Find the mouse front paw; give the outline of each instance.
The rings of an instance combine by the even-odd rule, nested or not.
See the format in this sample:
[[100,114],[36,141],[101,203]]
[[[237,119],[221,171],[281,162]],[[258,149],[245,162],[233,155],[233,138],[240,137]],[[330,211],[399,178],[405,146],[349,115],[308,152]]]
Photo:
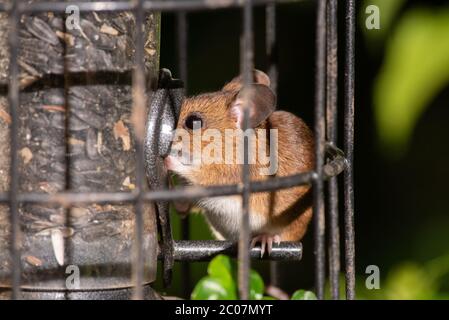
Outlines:
[[272,251],[273,243],[279,245],[281,241],[279,235],[274,235],[262,234],[257,236],[256,236],[252,239],[251,244],[251,248],[255,247],[257,243],[260,243],[261,247],[261,252],[260,257],[262,258],[265,252],[265,248],[267,251],[268,255],[270,255]]

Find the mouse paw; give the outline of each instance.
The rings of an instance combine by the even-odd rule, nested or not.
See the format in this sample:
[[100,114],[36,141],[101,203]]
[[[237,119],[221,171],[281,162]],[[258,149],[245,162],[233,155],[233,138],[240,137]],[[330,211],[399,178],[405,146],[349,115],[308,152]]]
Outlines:
[[255,247],[257,243],[261,243],[261,253],[260,257],[262,258],[265,252],[265,248],[267,248],[268,255],[270,255],[272,250],[273,243],[276,243],[278,246],[280,243],[280,236],[278,235],[272,235],[263,234],[256,236],[252,239],[251,244],[251,248]]

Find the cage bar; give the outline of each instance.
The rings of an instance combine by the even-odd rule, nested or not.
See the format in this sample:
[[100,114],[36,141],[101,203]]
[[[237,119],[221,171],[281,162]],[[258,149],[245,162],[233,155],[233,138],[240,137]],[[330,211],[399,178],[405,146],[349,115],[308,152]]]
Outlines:
[[9,42],[9,49],[10,55],[9,64],[10,80],[9,78],[8,96],[11,119],[10,136],[10,184],[8,197],[9,201],[10,217],[11,235],[10,239],[11,243],[10,249],[12,262],[11,268],[12,274],[12,286],[11,299],[20,299],[21,270],[22,270],[20,254],[20,227],[19,204],[18,198],[19,188],[18,155],[18,124],[19,120],[18,116],[19,100],[19,82],[18,80],[19,68],[17,60],[13,58],[18,56],[19,52],[18,34],[20,13],[18,7],[21,1],[13,1],[9,14],[9,23],[10,27]]
[[[177,39],[178,57],[178,66],[180,78],[184,84],[184,89],[187,94],[188,88],[188,80],[187,82],[188,74],[187,68],[188,54],[188,27],[187,12],[181,11],[176,14]],[[190,274],[191,270],[189,262],[183,262],[181,268],[181,275],[183,280],[182,287],[183,296],[188,299],[191,289],[191,279]],[[181,240],[187,240],[190,238],[190,219],[188,215],[181,219]]]
[[267,5],[265,10],[266,22],[266,54],[268,61],[268,65],[267,69],[270,82],[271,88],[276,95],[277,93],[278,69],[277,63],[278,61],[277,51],[276,30],[276,5],[274,4]]
[[184,85],[184,89],[187,93],[188,83],[188,71],[187,67],[188,55],[188,30],[189,26],[188,25],[187,12],[181,11],[176,14],[177,39],[178,57],[179,78],[183,81]]
[[324,299],[325,267],[325,252],[324,248],[325,224],[323,190],[323,165],[324,161],[325,117],[324,111],[325,107],[326,53],[326,0],[317,0],[316,30],[316,59],[315,98],[315,139],[316,163],[315,167],[316,177],[313,182],[313,203],[314,225],[315,269],[315,285],[318,299]]
[[[135,201],[137,194],[136,192],[91,192],[89,193],[68,191],[51,194],[45,194],[30,192],[25,192],[17,194],[17,198],[20,203],[50,203],[59,204],[67,206],[72,204],[89,203],[123,203]],[[206,197],[211,197],[241,194],[242,187],[239,183],[229,185],[213,185],[206,187],[180,187],[170,190],[155,190],[147,192],[143,192],[143,199],[148,202],[154,201],[195,200]],[[253,192],[262,192],[290,188],[296,186],[310,184],[316,177],[315,172],[307,172],[290,176],[273,178],[265,181],[254,181],[250,182],[250,187]],[[324,178],[325,180],[342,172],[346,167],[346,159],[341,156],[336,156],[333,161],[324,166]],[[9,193],[0,193],[0,203],[7,203],[9,200]]]
[[[238,252],[238,247],[235,242],[229,241],[207,240],[190,240],[188,241],[182,240],[180,241],[174,241],[174,260],[177,261],[189,262],[196,261],[208,261],[218,254],[224,254],[236,257]],[[299,242],[283,242],[280,244],[273,247],[272,252],[268,258],[265,254],[262,260],[279,261],[296,261],[301,259],[302,255],[302,244]],[[250,249],[249,255],[251,259],[261,260],[261,248],[257,246]],[[162,259],[161,253],[158,258]]]
[[[249,300],[249,273],[250,269],[249,248],[250,235],[249,222],[250,179],[249,163],[248,146],[249,144],[247,136],[244,139],[244,162],[242,166],[242,213],[239,240],[239,246],[238,255],[239,259],[238,272],[239,291],[240,299],[245,300]],[[243,74],[244,86],[246,87],[250,85],[252,81],[253,61],[253,0],[245,0],[243,10],[243,27],[241,51],[241,70]],[[249,117],[248,96],[244,97],[243,128],[243,132],[250,128],[249,123]]]
[[[337,105],[338,89],[338,22],[337,18],[338,14],[338,4],[337,0],[328,0],[327,5],[327,31],[326,35],[327,73],[326,103],[327,141],[333,146],[337,145],[338,113]],[[329,256],[329,274],[331,297],[335,300],[339,300],[339,284],[340,262],[339,216],[338,207],[338,186],[337,177],[331,177],[328,182],[328,194],[329,240],[328,248]]]
[[134,205],[136,218],[135,225],[134,253],[133,276],[135,283],[133,298],[139,300],[143,299],[143,290],[142,285],[144,276],[143,245],[142,247],[144,230],[143,223],[143,195],[145,179],[144,156],[143,148],[144,132],[144,118],[146,106],[145,85],[146,82],[144,60],[144,46],[143,27],[144,21],[143,0],[138,0],[134,13],[136,21],[135,48],[135,67],[133,71],[133,96],[132,119],[134,128],[134,132],[136,144],[136,179],[137,193]]
[[355,0],[347,0],[345,14],[345,32],[346,36],[345,51],[345,69],[344,102],[345,106],[344,113],[344,149],[346,156],[348,166],[344,173],[344,202],[345,212],[344,216],[345,224],[345,267],[346,289],[346,297],[349,301],[355,299],[355,244],[354,221],[354,201],[353,178],[353,160],[354,138],[354,94],[355,72],[354,66],[355,60]]
[[[68,4],[77,6],[81,12],[95,11],[98,12],[125,11],[133,11],[140,5],[134,1],[106,1],[84,2],[74,2],[41,2],[28,4],[19,10],[24,13],[55,12],[65,12]],[[204,0],[168,0],[148,1],[143,1],[142,8],[145,11],[187,11],[210,10],[214,10],[230,8],[238,8],[244,6],[244,2],[240,0],[214,1]],[[306,0],[253,0],[253,5],[263,5],[273,3],[284,3],[304,1]],[[6,11],[10,10],[10,3],[0,3],[0,11]]]
[[[272,90],[277,96],[277,82],[278,78],[277,59],[276,25],[276,4],[267,4],[265,10],[265,23],[266,29],[265,31],[266,35],[265,39],[266,43],[266,54],[268,62],[267,73],[270,79],[270,85]],[[275,260],[270,263],[270,284],[274,286],[279,286],[280,282],[279,265]]]

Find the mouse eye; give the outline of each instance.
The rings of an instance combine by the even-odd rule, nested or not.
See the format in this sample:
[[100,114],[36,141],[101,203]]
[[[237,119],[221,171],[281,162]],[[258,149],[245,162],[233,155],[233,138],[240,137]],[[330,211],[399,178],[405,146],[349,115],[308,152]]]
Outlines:
[[204,128],[204,121],[201,115],[197,113],[192,113],[187,116],[184,122],[184,127],[190,130],[193,130],[195,123],[195,126],[200,128]]

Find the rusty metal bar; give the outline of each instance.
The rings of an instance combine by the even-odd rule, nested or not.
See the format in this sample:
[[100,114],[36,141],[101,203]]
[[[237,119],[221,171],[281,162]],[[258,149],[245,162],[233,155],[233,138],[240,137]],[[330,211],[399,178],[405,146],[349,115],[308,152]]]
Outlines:
[[178,59],[179,76],[181,80],[182,80],[184,84],[184,89],[187,93],[188,75],[187,63],[188,59],[188,25],[187,12],[181,11],[176,14],[177,39]]
[[278,70],[277,62],[278,62],[276,34],[276,4],[271,4],[266,6],[265,14],[266,18],[266,53],[268,60],[268,68],[267,68],[269,79],[270,77],[271,88],[275,94],[277,94]]
[[136,156],[136,178],[137,193],[135,201],[135,228],[134,249],[133,272],[133,277],[135,285],[133,294],[133,298],[139,300],[143,299],[143,283],[144,275],[143,246],[142,247],[144,230],[143,221],[143,194],[145,185],[144,150],[143,152],[144,134],[144,124],[146,104],[145,87],[146,82],[144,60],[144,37],[143,33],[144,21],[143,0],[138,0],[134,13],[136,21],[135,50],[135,67],[133,71],[133,99],[132,118],[134,129]]
[[[96,192],[86,193],[66,192],[54,193],[56,194],[32,193],[17,194],[18,201],[22,203],[53,203],[68,206],[73,204],[86,203],[122,203],[135,201],[137,196],[137,192]],[[219,185],[204,187],[198,187],[194,186],[188,187],[181,187],[170,190],[156,190],[143,193],[143,200],[148,201],[194,200],[207,197],[242,194],[242,185],[238,184],[232,185]],[[261,192],[288,188],[299,185],[310,184],[314,176],[314,173],[309,172],[267,181],[250,182],[251,192]],[[0,202],[8,202],[9,196],[5,193],[0,193]]]
[[[23,8],[23,13],[54,12],[65,12],[68,5],[74,5],[78,7],[81,12],[95,11],[100,12],[125,11],[134,11],[140,5],[133,1],[106,1],[84,2],[49,2],[44,2],[32,3]],[[145,11],[185,11],[212,10],[243,7],[245,3],[241,0],[212,1],[208,0],[159,0],[157,1],[143,1],[142,8]],[[303,1],[305,0],[253,0],[253,5],[264,5],[274,3],[287,3]],[[9,11],[11,3],[0,3],[0,11]]]
[[19,9],[20,1],[13,1],[9,14],[9,50],[10,54],[9,61],[9,71],[10,75],[9,79],[8,98],[11,118],[10,135],[10,183],[8,196],[9,200],[10,216],[10,224],[11,232],[10,241],[12,281],[12,288],[11,299],[20,299],[21,292],[20,288],[21,278],[21,269],[20,228],[19,203],[18,199],[19,187],[18,156],[18,128],[19,124],[18,109],[20,104],[19,95],[19,79],[18,81],[19,69],[17,58],[19,54],[19,24],[20,14]]
[[[249,247],[250,237],[249,214],[250,188],[250,177],[248,147],[248,139],[245,135],[244,142],[244,163],[242,166],[242,212],[239,241],[238,250],[238,272],[239,294],[241,300],[249,300],[249,283],[250,261]],[[243,10],[243,28],[241,48],[241,69],[243,74],[244,86],[248,86],[252,83],[253,60],[253,0],[245,0]],[[249,123],[249,110],[247,96],[244,101],[243,124],[244,131],[250,128]]]
[[[67,206],[72,204],[89,203],[122,203],[135,201],[137,194],[136,192],[92,192],[88,193],[80,192],[61,192],[53,194],[33,193],[21,193],[17,194],[17,198],[20,203],[53,203]],[[143,199],[146,201],[196,200],[201,198],[210,197],[241,194],[242,187],[238,184],[232,185],[219,185],[204,187],[182,187],[171,190],[156,190],[143,193]],[[310,184],[316,176],[316,172],[307,172],[285,177],[281,177],[270,179],[266,181],[256,181],[250,182],[250,187],[253,192],[262,192],[288,188],[300,185]],[[341,156],[338,156],[324,167],[324,178],[327,179],[342,172],[346,166],[346,159]],[[0,193],[0,203],[7,203],[9,200],[9,193]]]
[[[179,75],[184,84],[184,89],[187,94],[188,79],[187,63],[188,59],[188,26],[187,13],[183,11],[176,13],[177,41]],[[191,270],[189,262],[183,262],[181,266],[182,288],[183,295],[186,299],[190,296],[191,288],[191,278],[190,276]],[[188,215],[181,220],[181,240],[187,240],[190,238],[190,219]]]
[[[66,206],[73,204],[88,203],[122,203],[135,201],[137,194],[136,192],[92,192],[88,193],[67,191],[53,194],[35,193],[20,193],[16,195],[19,203],[49,203],[60,204]],[[219,185],[204,187],[182,187],[171,190],[156,190],[143,193],[143,199],[146,201],[196,200],[201,198],[208,197],[231,195],[241,194],[243,188],[239,183],[232,185]],[[250,182],[250,187],[253,192],[262,192],[288,188],[300,185],[310,184],[316,176],[316,172],[307,172],[285,177],[279,177],[270,179],[266,181],[254,181]],[[326,165],[323,169],[324,173],[324,178],[327,179],[340,173],[346,168],[346,159],[336,151],[334,160]],[[0,203],[5,203],[9,202],[9,193],[0,193]]]
[[[338,57],[337,53],[338,49],[338,4],[337,0],[328,0],[327,5],[327,31],[326,35],[327,49],[327,81],[326,104],[327,140],[330,144],[335,146],[337,144],[338,114],[337,104],[338,96]],[[328,247],[329,257],[329,274],[331,298],[335,300],[339,300],[339,284],[340,262],[340,247],[339,224],[338,199],[338,188],[337,177],[333,177],[328,181],[329,241]]]
[[325,145],[325,100],[326,60],[326,0],[317,0],[316,31],[316,67],[315,90],[315,134],[316,164],[315,168],[316,176],[313,185],[313,202],[315,253],[315,287],[318,299],[324,299],[325,267],[325,221],[324,210],[323,187],[323,169]]
[[[278,78],[277,57],[276,26],[276,4],[268,4],[265,9],[265,28],[266,54],[268,62],[267,73],[270,79],[270,86],[273,91],[277,96],[277,82]],[[270,281],[271,285],[279,287],[280,283],[279,264],[275,261],[270,261]]]
[[350,300],[355,299],[355,246],[354,223],[354,201],[353,178],[353,161],[354,139],[354,94],[355,72],[355,0],[347,0],[345,14],[345,32],[346,36],[345,51],[345,68],[344,103],[345,107],[344,118],[344,148],[348,163],[348,167],[344,173],[344,204],[345,212],[344,216],[345,226],[345,267],[346,289],[346,298]]

